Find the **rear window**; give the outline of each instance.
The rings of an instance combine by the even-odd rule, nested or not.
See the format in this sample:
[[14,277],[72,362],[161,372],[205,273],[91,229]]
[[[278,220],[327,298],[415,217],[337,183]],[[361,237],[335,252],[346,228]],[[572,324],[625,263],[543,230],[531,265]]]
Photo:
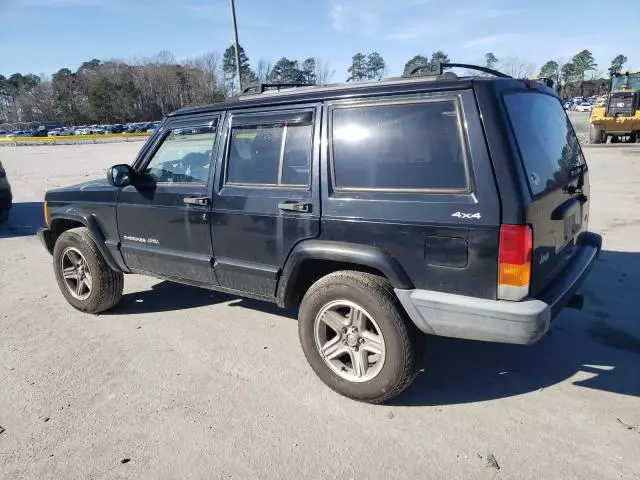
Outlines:
[[447,99],[421,102],[339,106],[332,110],[333,167],[335,188],[349,190],[379,190],[400,191],[423,190],[468,191],[468,176],[456,101]]
[[535,196],[564,185],[578,173],[576,167],[584,163],[579,143],[568,118],[557,98],[545,94],[524,92],[505,95],[504,100],[526,172],[531,193]]

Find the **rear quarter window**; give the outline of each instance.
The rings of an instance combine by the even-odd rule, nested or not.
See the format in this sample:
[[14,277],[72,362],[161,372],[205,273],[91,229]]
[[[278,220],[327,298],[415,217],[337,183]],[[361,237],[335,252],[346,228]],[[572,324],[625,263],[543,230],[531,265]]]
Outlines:
[[564,185],[577,174],[576,168],[584,162],[578,139],[566,114],[558,99],[550,95],[534,92],[517,92],[504,95],[504,101],[525,170],[532,195],[537,196]]
[[331,110],[332,161],[335,189],[342,190],[434,191],[468,191],[469,184],[464,143],[460,122],[457,100],[453,99],[337,106]]

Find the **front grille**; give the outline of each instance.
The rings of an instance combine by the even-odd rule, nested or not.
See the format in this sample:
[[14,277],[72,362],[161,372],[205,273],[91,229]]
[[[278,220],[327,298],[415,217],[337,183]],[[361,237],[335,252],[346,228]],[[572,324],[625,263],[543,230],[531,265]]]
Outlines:
[[630,93],[616,93],[611,95],[607,105],[606,116],[610,117],[621,116],[634,116],[638,103],[638,94],[629,92]]

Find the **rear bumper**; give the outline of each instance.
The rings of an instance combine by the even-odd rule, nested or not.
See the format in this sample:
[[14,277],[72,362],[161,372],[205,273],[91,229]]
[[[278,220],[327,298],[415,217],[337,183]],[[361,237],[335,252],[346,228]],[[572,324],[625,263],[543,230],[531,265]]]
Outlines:
[[532,298],[517,302],[484,299],[424,290],[410,290],[396,289],[395,292],[410,318],[423,332],[440,336],[516,344],[532,344],[545,334],[551,321],[567,304],[577,292],[597,258],[601,249],[602,241],[599,235],[588,232],[581,235],[579,242],[579,250],[572,262],[538,298]]

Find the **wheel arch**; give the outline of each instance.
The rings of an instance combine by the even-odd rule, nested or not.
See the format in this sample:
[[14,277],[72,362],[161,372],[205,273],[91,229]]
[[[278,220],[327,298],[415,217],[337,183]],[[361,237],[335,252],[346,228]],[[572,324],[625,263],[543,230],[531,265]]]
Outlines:
[[115,260],[113,256],[109,251],[105,242],[105,237],[94,215],[77,212],[67,212],[63,215],[53,215],[50,221],[51,241],[51,246],[47,246],[51,254],[59,236],[66,231],[74,228],[85,227],[88,231],[91,238],[109,266],[109,267],[118,272],[126,271]]
[[308,288],[317,280],[330,273],[340,270],[355,270],[374,274],[387,278],[394,288],[409,289],[414,288],[412,281],[396,259],[378,248],[374,247],[349,243],[319,240],[307,240],[299,243],[293,248],[286,262],[278,281],[277,288],[277,302],[280,307],[288,308],[297,305]]

